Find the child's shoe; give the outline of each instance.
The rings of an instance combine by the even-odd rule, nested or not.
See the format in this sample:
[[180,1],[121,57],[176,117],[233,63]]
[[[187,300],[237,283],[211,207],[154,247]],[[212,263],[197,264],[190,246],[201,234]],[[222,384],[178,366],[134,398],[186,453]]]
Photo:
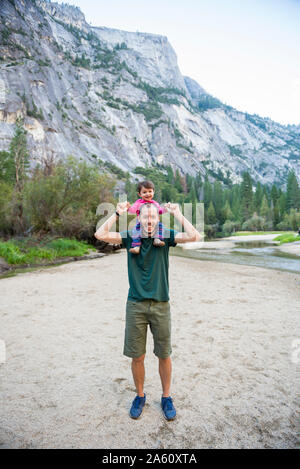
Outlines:
[[130,252],[134,254],[139,254],[140,252],[140,246],[135,246],[137,247],[130,248],[129,251]]
[[157,247],[164,246],[165,246],[165,242],[158,238],[154,238],[153,245]]

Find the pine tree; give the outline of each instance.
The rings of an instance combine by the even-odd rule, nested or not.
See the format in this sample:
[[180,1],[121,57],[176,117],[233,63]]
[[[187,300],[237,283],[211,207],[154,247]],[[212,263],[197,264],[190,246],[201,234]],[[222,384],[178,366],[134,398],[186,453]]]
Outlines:
[[213,201],[211,201],[208,208],[207,213],[207,223],[210,224],[215,224],[217,220],[214,206],[212,202]]
[[300,190],[298,182],[295,174],[294,171],[290,171],[288,175],[287,185],[286,200],[286,205],[289,213],[292,208],[299,209],[300,207]]
[[278,190],[274,183],[272,186],[271,193],[271,199],[273,203],[274,208],[275,207],[279,196],[278,195]]
[[23,120],[19,118],[16,122],[16,126],[14,134],[10,144],[10,154],[13,159],[15,168],[15,195],[16,199],[15,212],[15,227],[16,231],[24,232],[25,226],[23,203],[23,190],[29,167],[29,154],[27,148],[26,134],[27,134],[26,130],[23,127]]
[[243,175],[243,180],[241,186],[241,195],[242,213],[243,219],[244,221],[250,218],[253,212],[253,202],[252,181],[249,172],[244,172]]
[[280,221],[280,207],[279,200],[278,200],[273,204],[272,215],[272,219],[274,227],[276,228],[277,225]]
[[26,137],[27,131],[23,127],[23,122],[20,118],[16,122],[15,132],[10,144],[10,153],[13,159],[15,168],[15,173],[16,189],[19,193],[22,191],[27,174],[29,166],[29,154],[27,148],[27,144]]
[[15,183],[15,168],[14,159],[11,153],[11,152],[4,151],[0,151],[0,181],[4,181],[8,183]]
[[225,204],[224,211],[225,221],[228,220],[234,220],[234,215],[233,215],[228,199]]
[[222,210],[223,204],[223,196],[222,185],[220,181],[215,181],[214,185],[213,196],[213,201],[215,209],[216,216],[219,222],[222,224],[225,222],[224,217]]
[[168,183],[173,185],[174,183],[174,173],[172,168],[169,164],[166,169],[167,169],[167,181]]
[[280,196],[279,201],[279,207],[280,219],[283,219],[284,214],[286,211],[286,196],[283,192]]
[[263,192],[262,187],[260,182],[258,182],[256,186],[256,190],[254,196],[254,209],[259,215],[259,211],[261,204],[263,196]]
[[205,210],[207,210],[211,201],[212,201],[212,187],[210,183],[207,178],[205,178],[204,187],[204,206]]
[[267,219],[269,211],[269,207],[266,195],[264,195],[262,201],[259,213],[261,213],[259,214]]
[[177,192],[183,192],[183,190],[181,178],[180,174],[178,169],[177,168],[175,176],[175,180],[174,184],[175,188],[179,191]]
[[193,177],[191,175],[187,174],[186,175],[186,184],[187,192],[189,193],[191,190],[193,183]]
[[231,194],[231,204],[232,210],[235,220],[242,221],[241,199],[241,193],[240,186],[236,184],[235,184],[232,189]]

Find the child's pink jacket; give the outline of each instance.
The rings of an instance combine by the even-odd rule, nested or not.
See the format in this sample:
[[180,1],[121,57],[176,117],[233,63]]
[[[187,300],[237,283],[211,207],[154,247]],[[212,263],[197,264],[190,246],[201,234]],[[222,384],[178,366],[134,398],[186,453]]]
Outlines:
[[167,210],[163,207],[160,206],[159,203],[154,200],[151,200],[147,201],[143,199],[140,198],[135,201],[133,205],[132,204],[128,210],[129,213],[135,213],[138,215],[140,212],[140,208],[143,203],[152,203],[158,208],[159,212],[159,214],[165,213]]

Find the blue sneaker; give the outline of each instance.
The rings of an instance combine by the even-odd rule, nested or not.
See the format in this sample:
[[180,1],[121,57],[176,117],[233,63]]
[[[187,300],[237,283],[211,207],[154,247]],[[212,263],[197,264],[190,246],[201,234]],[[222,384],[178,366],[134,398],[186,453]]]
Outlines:
[[141,415],[142,411],[146,401],[146,395],[144,392],[144,397],[136,396],[132,403],[132,405],[130,411],[130,417],[136,419]]
[[164,415],[167,420],[172,420],[174,419],[176,415],[176,411],[171,397],[162,397],[161,400],[161,404]]

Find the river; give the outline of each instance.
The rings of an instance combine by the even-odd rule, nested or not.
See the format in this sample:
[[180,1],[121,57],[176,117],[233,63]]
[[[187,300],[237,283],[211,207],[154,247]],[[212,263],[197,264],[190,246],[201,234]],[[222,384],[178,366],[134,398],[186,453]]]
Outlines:
[[204,248],[196,249],[192,249],[191,246],[187,249],[175,247],[170,250],[171,255],[181,256],[200,260],[212,260],[222,262],[255,266],[266,268],[282,270],[300,274],[300,256],[281,250],[277,244],[270,239],[270,235],[261,235],[254,239],[254,236],[250,236],[248,241],[246,236],[225,238],[209,241],[203,243]]

